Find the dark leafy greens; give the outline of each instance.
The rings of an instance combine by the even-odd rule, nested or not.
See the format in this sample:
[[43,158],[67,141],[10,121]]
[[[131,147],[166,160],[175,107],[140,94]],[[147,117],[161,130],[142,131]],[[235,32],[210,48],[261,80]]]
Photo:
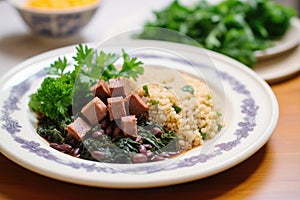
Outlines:
[[153,124],[140,124],[138,128],[139,135],[141,136],[141,140],[138,142],[130,138],[118,137],[113,139],[106,135],[102,135],[101,137],[95,139],[91,137],[86,139],[83,141],[84,145],[81,145],[81,157],[87,159],[92,160],[96,159],[92,157],[91,152],[96,151],[103,152],[106,156],[97,160],[99,161],[109,163],[131,163],[131,156],[139,152],[139,145],[149,145],[152,147],[151,151],[154,155],[158,155],[164,152],[170,152],[175,153],[179,151],[178,136],[172,131],[168,132],[163,130],[161,137],[155,137],[151,131],[151,128],[159,125]]
[[[199,0],[194,6],[189,6],[182,4],[176,0],[163,10],[153,12],[155,15],[155,20],[151,21],[145,23],[145,27],[156,27],[169,29],[177,31],[186,35],[197,41],[202,47],[222,53],[236,59],[250,67],[254,65],[256,61],[254,51],[259,50],[263,50],[273,45],[272,40],[282,37],[286,32],[290,25],[290,20],[297,12],[293,9],[269,0],[252,0],[248,1],[236,0],[224,0],[217,4],[209,4],[209,0]],[[175,37],[169,34],[163,34],[164,30],[152,29],[145,29],[138,37],[146,39],[156,39],[179,42],[186,43],[186,38],[182,37]]]

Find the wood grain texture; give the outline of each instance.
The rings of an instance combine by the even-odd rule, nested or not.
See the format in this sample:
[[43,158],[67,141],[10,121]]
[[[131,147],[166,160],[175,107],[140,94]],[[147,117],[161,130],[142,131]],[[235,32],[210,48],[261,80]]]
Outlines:
[[58,181],[38,175],[19,166],[0,154],[0,199],[72,199],[128,199],[185,199],[290,199],[299,199],[300,195],[300,88],[300,75],[290,80],[271,86],[278,100],[280,108],[280,116],[277,128],[269,141],[261,149],[248,159],[240,164],[226,171],[208,178],[180,185],[159,188],[132,190],[121,190],[89,187],[71,184]]

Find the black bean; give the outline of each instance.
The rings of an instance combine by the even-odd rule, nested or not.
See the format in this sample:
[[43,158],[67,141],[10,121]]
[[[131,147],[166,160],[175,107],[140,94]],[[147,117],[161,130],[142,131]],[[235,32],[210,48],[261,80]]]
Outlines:
[[108,118],[104,118],[100,123],[100,127],[104,129],[110,124],[110,122]]
[[158,127],[154,127],[152,128],[152,132],[156,137],[160,137],[162,134],[162,130]]
[[169,158],[170,156],[171,155],[166,152],[163,152],[158,155],[159,156],[165,158]]
[[144,144],[144,145],[147,150],[151,150],[152,149],[152,145],[148,144]]
[[121,129],[117,126],[116,126],[113,131],[113,137],[118,137],[120,135]]
[[148,157],[146,155],[139,153],[136,154],[131,157],[132,162],[135,163],[144,163],[148,161]]
[[145,154],[147,153],[147,150],[145,146],[143,145],[139,145],[138,148],[140,153]]
[[73,148],[71,145],[67,144],[63,143],[65,144],[62,144],[58,146],[59,150],[60,150],[66,153],[71,153],[71,152]]
[[113,132],[113,124],[111,123],[106,127],[105,132],[106,135],[111,135]]
[[71,139],[68,143],[72,146],[73,144],[74,146],[76,142],[75,139]]
[[73,147],[71,145],[67,144],[63,143],[65,144],[50,143],[50,147],[51,147],[59,151],[65,152],[66,153],[70,153],[72,151]]
[[50,143],[50,147],[51,147],[58,150],[57,148],[59,145],[60,144],[54,143]]
[[140,142],[142,138],[140,135],[138,135],[135,140],[136,142]]
[[78,148],[74,148],[71,153],[71,155],[77,157],[79,154],[80,149]]
[[181,152],[180,151],[176,152],[175,151],[173,152],[169,152],[167,153],[171,156],[177,155]]
[[96,151],[92,151],[91,153],[92,157],[94,157],[96,159],[105,159],[107,155],[103,152],[95,150]]
[[152,151],[148,150],[145,155],[149,158],[151,158],[155,155],[154,154]]

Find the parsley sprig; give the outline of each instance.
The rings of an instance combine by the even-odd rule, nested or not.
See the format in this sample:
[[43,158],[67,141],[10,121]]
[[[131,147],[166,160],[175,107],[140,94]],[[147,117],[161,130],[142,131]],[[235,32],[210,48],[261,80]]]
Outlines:
[[138,59],[134,57],[132,58],[123,50],[122,49],[123,57],[122,55],[124,62],[122,68],[119,73],[119,76],[128,78],[132,78],[135,80],[137,80],[138,76],[144,72],[144,68],[140,67],[143,63],[142,62],[137,60]]
[[67,60],[64,56],[64,58],[58,58],[58,60],[54,61],[55,62],[51,64],[50,67],[46,68],[47,73],[50,74],[54,75],[63,76],[63,73],[64,75],[66,69],[68,66]]

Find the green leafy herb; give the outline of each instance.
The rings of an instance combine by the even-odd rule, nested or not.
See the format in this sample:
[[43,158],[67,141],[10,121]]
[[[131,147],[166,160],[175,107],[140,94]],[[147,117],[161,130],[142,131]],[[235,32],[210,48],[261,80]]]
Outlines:
[[220,130],[224,127],[220,124],[218,124],[218,129],[217,127],[218,131],[222,131]]
[[155,105],[159,104],[159,101],[158,100],[150,99],[150,103],[153,105]]
[[190,94],[194,94],[194,88],[190,85],[186,85],[181,88],[183,90],[181,91],[192,93]]
[[116,142],[116,145],[121,148],[128,152],[133,152],[138,153],[138,146],[141,144],[135,141],[130,138],[118,138]]
[[170,90],[168,89],[172,89],[172,87],[170,86],[166,86],[165,84],[164,88]]
[[[167,7],[159,11],[154,11],[155,19],[145,23],[145,27],[158,27],[177,31],[186,35],[198,42],[200,46],[222,53],[238,60],[251,67],[255,64],[256,60],[254,53],[257,50],[263,50],[273,45],[272,40],[282,37],[290,26],[290,19],[296,15],[296,11],[289,7],[284,6],[271,0],[253,0],[249,1],[239,0],[223,0],[216,4],[210,4],[208,0],[202,0],[193,5],[186,5],[175,0]],[[164,40],[185,43],[192,43],[184,37],[179,37],[175,35],[165,33],[160,29],[146,29],[139,36],[140,38]]]
[[82,74],[83,80],[91,82],[95,82],[97,80],[102,79],[106,81],[112,78],[123,77],[127,78],[131,78],[137,80],[139,75],[143,74],[144,70],[142,66],[142,62],[137,60],[135,57],[131,58],[123,49],[122,52],[123,63],[121,68],[119,71],[114,64],[120,57],[116,54],[110,53],[106,53],[102,51],[99,52],[88,48],[83,48],[82,46],[77,48],[79,53],[74,58],[78,63],[81,69],[80,73]]
[[141,140],[138,142],[129,137],[119,137],[111,139],[110,137],[106,135],[96,138],[89,137],[84,139],[83,142],[84,145],[81,146],[81,151],[80,156],[85,159],[92,160],[96,160],[91,156],[91,152],[96,150],[102,152],[106,155],[104,159],[97,159],[101,162],[112,163],[131,163],[131,156],[139,152],[139,146],[143,144],[150,144],[152,147],[151,151],[155,154],[158,154],[162,152],[178,152],[180,148],[179,147],[178,138],[175,132],[171,131],[166,131],[163,129],[161,129],[163,133],[160,138],[156,137],[151,131],[153,127],[156,127],[160,125],[150,123],[145,126],[138,126],[138,132]]
[[147,85],[145,85],[144,84],[143,89],[145,92],[147,96],[151,95],[149,94],[149,90]]
[[70,73],[65,75],[57,78],[49,77],[45,78],[37,92],[31,95],[30,98],[29,107],[33,110],[55,120],[63,119],[69,117],[69,113],[72,105],[73,92],[73,88],[74,84],[73,79],[70,78]]
[[79,44],[76,48],[76,56],[73,57],[74,60],[77,61],[77,65],[75,66],[81,66],[86,63],[86,60],[89,55],[91,55],[91,54],[94,50],[94,49],[89,47],[86,45]]
[[93,49],[88,47],[87,45],[83,46],[84,45],[80,44],[76,47],[76,56],[73,57],[73,58],[77,63],[75,65],[75,73],[78,74],[83,65],[87,65],[89,64],[87,58],[91,58],[92,56]]
[[207,133],[204,133],[200,132],[201,136],[203,139],[204,140],[208,139],[207,138]]
[[122,50],[123,54],[123,58],[124,62],[122,68],[119,73],[120,78],[121,77],[132,78],[137,81],[138,75],[143,74],[144,70],[144,68],[140,66],[143,64],[140,60],[139,62],[136,57],[131,58],[124,50]]
[[178,138],[175,132],[171,131],[165,131],[162,127],[161,129],[163,132],[160,138],[155,137],[153,133],[150,131],[152,126],[156,126],[160,127],[156,124],[151,124],[145,127],[139,126],[138,129],[139,134],[141,137],[144,145],[145,144],[149,144],[153,147],[152,151],[156,151],[159,153],[163,151],[164,152],[177,152],[179,149]]
[[101,162],[110,163],[131,163],[131,159],[130,159],[132,152],[137,152],[137,148],[135,148],[136,142],[132,140],[129,138],[123,138],[119,140],[113,142],[108,136],[104,135],[99,138],[95,139],[96,138],[86,138],[82,143],[80,156],[85,159],[92,160],[96,160],[92,157],[90,152],[95,151],[99,151],[106,155],[105,157],[101,159],[97,159],[97,161]]
[[46,68],[47,73],[53,75],[63,76],[63,74],[64,74],[67,67],[68,66],[66,57],[62,58],[64,59],[58,58],[58,60],[54,61],[55,62],[51,64],[50,67]]
[[99,78],[104,80],[107,81],[112,78],[120,77],[119,73],[115,65],[113,64],[119,57],[118,55],[110,53],[105,53],[102,51],[98,53],[95,52],[96,55],[94,56],[96,57],[94,67],[91,68],[89,76],[91,76],[94,80],[98,80]]
[[180,106],[175,105],[171,106],[173,107],[176,113],[177,113],[181,112],[182,108],[178,107]]
[[52,126],[41,126],[37,129],[37,133],[48,140],[49,141],[54,142],[60,144],[64,142],[65,140],[64,136],[62,134],[56,127]]
[[175,132],[173,131],[165,132],[165,130],[161,136],[161,141],[165,146],[163,148],[164,152],[178,152],[179,150],[179,139]]

